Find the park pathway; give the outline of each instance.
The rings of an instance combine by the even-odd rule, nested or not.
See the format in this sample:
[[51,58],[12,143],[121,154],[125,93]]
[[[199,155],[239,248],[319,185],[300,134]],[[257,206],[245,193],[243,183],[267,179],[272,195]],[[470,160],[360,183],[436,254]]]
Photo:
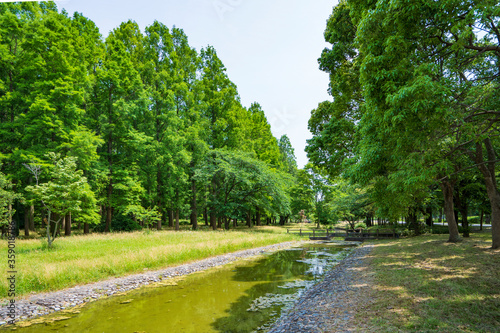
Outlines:
[[358,248],[347,258],[327,273],[323,281],[310,288],[288,313],[283,316],[271,329],[268,333],[311,332],[370,332],[365,322],[357,322],[355,316],[357,309],[368,306],[370,293],[373,283],[373,273],[369,270],[370,255],[373,245],[366,244]]

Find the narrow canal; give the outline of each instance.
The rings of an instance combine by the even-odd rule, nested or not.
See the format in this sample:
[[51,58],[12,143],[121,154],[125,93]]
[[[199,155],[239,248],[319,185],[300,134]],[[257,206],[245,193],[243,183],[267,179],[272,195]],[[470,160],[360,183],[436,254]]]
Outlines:
[[249,260],[244,260],[217,268],[185,276],[180,279],[151,287],[144,287],[121,296],[115,296],[88,304],[74,313],[56,313],[46,317],[46,322],[22,328],[17,327],[16,332],[149,332],[265,332],[294,301],[310,286],[348,253],[350,248],[324,244],[312,244],[299,248],[294,248],[277,252]]

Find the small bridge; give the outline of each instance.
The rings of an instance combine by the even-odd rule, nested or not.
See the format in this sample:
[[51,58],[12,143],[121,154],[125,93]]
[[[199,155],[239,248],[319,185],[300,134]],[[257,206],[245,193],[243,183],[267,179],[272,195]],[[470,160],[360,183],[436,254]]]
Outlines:
[[287,233],[296,234],[303,236],[309,236],[310,240],[330,240],[331,238],[338,237],[344,238],[345,241],[361,241],[373,239],[399,238],[400,234],[393,230],[378,230],[371,232],[360,230],[349,230],[337,229],[333,230],[327,229],[304,229],[300,228],[298,229],[287,229]]

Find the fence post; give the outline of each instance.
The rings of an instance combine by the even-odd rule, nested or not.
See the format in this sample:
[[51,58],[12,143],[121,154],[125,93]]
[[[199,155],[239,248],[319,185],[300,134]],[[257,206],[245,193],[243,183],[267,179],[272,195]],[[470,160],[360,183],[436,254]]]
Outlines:
[[313,229],[313,237],[315,237],[315,229]]
[[302,236],[302,231],[300,227],[299,231],[299,235]]
[[287,228],[287,235],[289,232],[289,228]]

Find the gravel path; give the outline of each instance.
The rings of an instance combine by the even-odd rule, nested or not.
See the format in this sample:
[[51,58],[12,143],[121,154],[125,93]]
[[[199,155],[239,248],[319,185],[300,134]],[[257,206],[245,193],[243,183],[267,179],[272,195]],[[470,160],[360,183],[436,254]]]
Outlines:
[[321,282],[308,289],[296,303],[271,329],[268,333],[303,332],[342,332],[365,331],[358,323],[354,322],[354,316],[356,309],[366,303],[373,276],[367,268],[369,260],[366,256],[372,251],[373,245],[365,245],[354,250],[352,254],[328,272]]
[[[54,292],[37,294],[21,300],[16,300],[16,321],[37,317],[92,301],[118,293],[122,293],[146,285],[170,278],[188,274],[229,263],[240,259],[278,250],[301,244],[301,242],[286,242],[278,244],[246,250],[239,251],[202,260],[190,263],[155,271],[132,275],[120,278],[114,278],[107,280]],[[6,304],[2,304],[0,311],[0,325],[5,325],[9,319],[8,316],[9,310]]]

